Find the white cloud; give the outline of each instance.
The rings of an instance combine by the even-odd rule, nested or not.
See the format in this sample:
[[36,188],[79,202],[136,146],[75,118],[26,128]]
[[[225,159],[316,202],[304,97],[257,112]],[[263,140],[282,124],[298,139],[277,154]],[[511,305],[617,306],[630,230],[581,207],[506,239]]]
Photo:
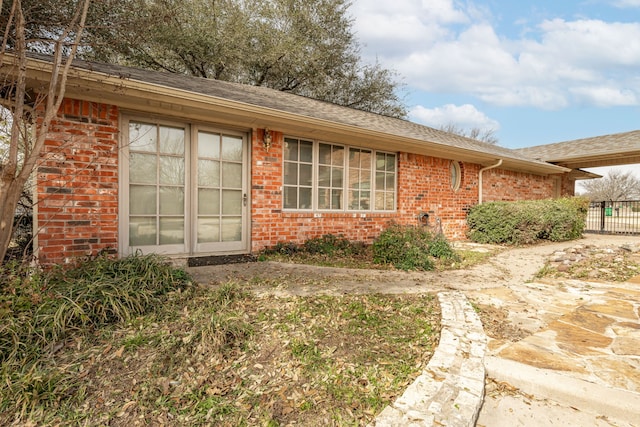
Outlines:
[[490,118],[471,104],[466,104],[458,106],[453,104],[447,104],[443,106],[431,109],[421,106],[416,106],[410,111],[409,115],[412,120],[435,128],[440,128],[452,124],[467,130],[478,128],[482,130],[492,130],[497,131],[500,126],[498,122]]
[[619,0],[614,2],[614,6],[621,8],[631,8],[640,7],[640,0]]
[[[461,93],[473,96],[489,104],[503,106],[532,106],[551,110],[564,108],[572,104],[592,106],[619,106],[640,105],[640,82],[636,74],[640,66],[640,22],[623,23],[589,19],[565,20],[559,19],[545,20],[519,38],[509,38],[497,33],[486,11],[474,8],[463,9],[456,0],[400,0],[392,2],[380,2],[376,0],[355,0],[356,21],[355,26],[364,45],[376,47],[365,51],[376,56],[382,65],[398,70],[410,87],[436,93]],[[625,5],[640,5],[640,0],[624,0]]]

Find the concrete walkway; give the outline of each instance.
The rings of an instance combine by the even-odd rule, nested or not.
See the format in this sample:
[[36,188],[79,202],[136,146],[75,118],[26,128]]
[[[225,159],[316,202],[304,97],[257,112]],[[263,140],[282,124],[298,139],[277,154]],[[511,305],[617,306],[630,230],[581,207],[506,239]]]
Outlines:
[[[490,340],[485,364],[489,380],[484,404],[478,419],[477,426],[546,426],[550,425],[573,426],[640,426],[640,284],[631,282],[623,283],[610,283],[574,280],[540,280],[467,291],[466,295],[478,301],[503,307],[509,311],[511,320],[521,328],[532,331],[531,335],[515,343]],[[549,246],[549,255],[563,246],[594,244],[639,244],[640,238],[632,237],[589,236],[582,241]]]

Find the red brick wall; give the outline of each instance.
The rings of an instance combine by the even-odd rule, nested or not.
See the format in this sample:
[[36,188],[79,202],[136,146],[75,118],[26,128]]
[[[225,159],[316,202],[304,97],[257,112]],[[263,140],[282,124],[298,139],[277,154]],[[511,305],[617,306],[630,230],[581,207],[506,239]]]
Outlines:
[[[40,261],[46,264],[67,262],[74,257],[92,254],[104,249],[116,249],[118,245],[118,109],[114,106],[67,99],[60,111],[59,119],[54,122],[44,148],[44,159],[37,169],[37,222],[39,227],[38,250]],[[465,238],[467,210],[478,202],[478,175],[480,164],[461,163],[462,182],[458,191],[452,191],[450,183],[450,161],[418,154],[398,153],[398,178],[397,211],[386,213],[357,212],[319,213],[282,212],[282,162],[283,134],[273,131],[273,144],[268,152],[262,145],[262,132],[256,128],[252,133],[251,180],[251,231],[252,251],[258,251],[284,241],[299,243],[328,233],[344,235],[349,240],[371,242],[392,221],[404,224],[418,224],[419,213],[428,213],[430,225],[436,230],[439,226],[450,239]],[[550,198],[554,195],[554,178],[495,169],[484,172],[484,201]],[[562,192],[569,186],[562,177]]]
[[254,129],[252,145],[252,250],[257,251],[284,241],[301,243],[308,239],[328,234],[342,235],[350,240],[370,242],[393,221],[403,224],[418,224],[418,215],[423,212],[428,213],[430,225],[437,226],[439,219],[443,231],[451,238],[464,238],[466,227],[466,211],[477,202],[478,165],[462,163],[462,185],[455,193],[450,187],[450,162],[443,159],[404,153],[398,155],[398,189],[397,212],[382,213],[376,212],[344,212],[336,213],[316,212],[282,212],[282,164],[283,134],[272,132],[273,142],[268,152],[262,147],[262,132]]
[[575,196],[575,184],[576,184],[575,180],[570,180],[567,175],[560,177],[561,181],[561,196],[564,197],[571,197]]
[[554,195],[554,179],[550,176],[543,176],[519,172],[509,171],[501,169],[491,169],[483,172],[483,202],[498,201],[534,200],[552,198]]
[[74,257],[94,254],[103,249],[116,249],[118,240],[118,111],[117,107],[96,103],[66,99],[59,112],[59,118],[53,122],[43,150],[43,159],[38,166],[36,175],[38,242],[38,253],[41,264],[70,262]]

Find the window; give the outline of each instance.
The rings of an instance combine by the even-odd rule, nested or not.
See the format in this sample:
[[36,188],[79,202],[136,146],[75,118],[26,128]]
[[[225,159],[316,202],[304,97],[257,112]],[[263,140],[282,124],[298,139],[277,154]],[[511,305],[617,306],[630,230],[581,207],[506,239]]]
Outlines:
[[285,138],[284,159],[284,209],[306,210],[351,211],[391,211],[395,209],[396,193],[396,154],[328,143],[322,143],[292,138]]
[[335,145],[319,143],[318,190],[318,197],[317,208],[323,210],[339,210],[343,209],[343,205],[344,167],[344,155],[345,151],[344,147]]
[[395,154],[384,153],[376,153],[376,163],[375,174],[376,180],[375,203],[375,210],[393,210],[395,205],[395,191],[396,185],[395,181],[396,173],[396,158]]
[[290,209],[312,209],[312,203],[313,142],[289,138],[285,138],[284,155],[284,207]]
[[450,166],[451,188],[455,191],[456,191],[460,188],[461,182],[462,180],[460,163],[455,161],[451,161]]

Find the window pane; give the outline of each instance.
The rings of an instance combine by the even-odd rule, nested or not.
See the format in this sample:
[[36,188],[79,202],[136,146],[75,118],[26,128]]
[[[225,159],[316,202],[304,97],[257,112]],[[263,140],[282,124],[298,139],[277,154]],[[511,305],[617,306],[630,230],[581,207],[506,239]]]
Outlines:
[[284,167],[284,185],[298,185],[298,178],[297,163],[285,162]]
[[385,188],[386,178],[386,174],[383,172],[376,172],[376,189],[380,190],[384,190]]
[[218,159],[220,158],[220,136],[217,134],[202,132],[198,132],[198,156],[202,158],[203,157]]
[[387,157],[386,162],[387,160],[386,170],[390,172],[395,172],[396,168],[395,169],[396,163],[396,156],[393,154],[387,154]]
[[285,160],[296,161],[298,160],[298,143],[295,139],[285,138],[284,157]]
[[355,190],[350,190],[348,193],[349,200],[348,204],[348,208],[354,210],[358,209],[359,205],[359,191]]
[[222,136],[222,159],[226,160],[237,161],[242,161],[242,138],[233,136]]
[[180,185],[184,184],[185,173],[184,166],[184,158],[178,157],[160,156],[160,184],[175,184]]
[[238,216],[239,217],[230,217],[222,218],[222,242],[236,242],[242,239],[242,218]]
[[200,217],[197,222],[198,232],[198,243],[205,243],[220,242],[220,219],[216,217],[217,218],[204,218]]
[[326,187],[330,186],[331,180],[331,168],[328,166],[319,166],[318,175],[318,185],[322,187]]
[[332,209],[342,209],[342,204],[343,190],[339,189],[333,189],[335,190],[331,190],[332,198],[331,202],[332,204]]
[[238,215],[242,213],[242,192],[234,190],[223,190],[222,195],[222,215]]
[[310,188],[300,188],[299,193],[299,197],[300,201],[299,208],[302,209],[311,209],[312,205],[311,200],[312,202],[312,189]]
[[387,193],[386,198],[386,203],[385,210],[394,210],[395,206],[394,208],[395,193]]
[[157,150],[157,129],[155,125],[143,124],[144,123],[131,122],[129,126],[129,149],[137,151],[156,152]]
[[331,182],[332,187],[342,187],[343,185],[343,172],[344,174],[343,168],[335,168],[333,169],[332,178],[332,184]]
[[160,206],[159,210],[161,215],[184,215],[184,189],[181,187],[160,187]]
[[364,170],[370,170],[372,166],[371,165],[372,154],[370,151],[366,151],[362,150],[360,154],[360,168]]
[[129,219],[129,246],[139,246],[156,245],[156,217],[133,217]]
[[159,245],[176,244],[182,244],[184,241],[184,219],[181,217],[177,218],[173,217],[160,217],[160,238]]
[[240,241],[242,234],[242,221],[241,217],[226,217],[222,219],[222,241]]
[[311,186],[312,184],[312,165],[310,164],[300,164],[300,170],[299,168],[300,173],[299,182],[300,185]]
[[129,189],[129,209],[131,215],[145,215],[156,214],[156,187],[154,186],[131,185]]
[[331,156],[332,150],[331,151],[331,146],[327,144],[319,144],[319,164],[326,165],[330,165],[332,160]]
[[344,164],[344,147],[334,146],[333,147],[332,160],[332,164],[336,166],[343,166]]
[[331,205],[331,193],[329,189],[319,189],[318,192],[318,209],[330,209]]
[[303,162],[311,163],[312,161],[313,155],[313,146],[312,142],[306,141],[300,141],[300,161]]
[[376,170],[383,171],[385,170],[386,164],[386,157],[384,153],[377,153],[376,156]]
[[146,183],[155,184],[157,172],[156,169],[156,155],[134,153],[130,153],[129,174],[130,182],[137,183]]
[[217,189],[202,189],[202,188],[198,190],[198,215],[220,215],[220,191]]
[[184,154],[184,129],[180,128],[173,128],[164,126],[160,126],[160,152],[170,154]]
[[212,160],[198,160],[198,185],[201,186],[216,187],[220,186],[220,162]]
[[222,167],[223,187],[230,188],[242,188],[242,165],[237,163],[231,163],[223,162]]
[[296,209],[297,207],[297,187],[285,187],[284,190],[284,207],[290,209]]
[[387,174],[386,177],[386,190],[391,191],[395,191],[395,175],[391,174]]
[[349,160],[349,167],[352,168],[359,168],[360,164],[360,154],[358,150],[350,149]]
[[371,208],[371,192],[369,191],[362,191],[360,195],[360,209],[367,210]]

